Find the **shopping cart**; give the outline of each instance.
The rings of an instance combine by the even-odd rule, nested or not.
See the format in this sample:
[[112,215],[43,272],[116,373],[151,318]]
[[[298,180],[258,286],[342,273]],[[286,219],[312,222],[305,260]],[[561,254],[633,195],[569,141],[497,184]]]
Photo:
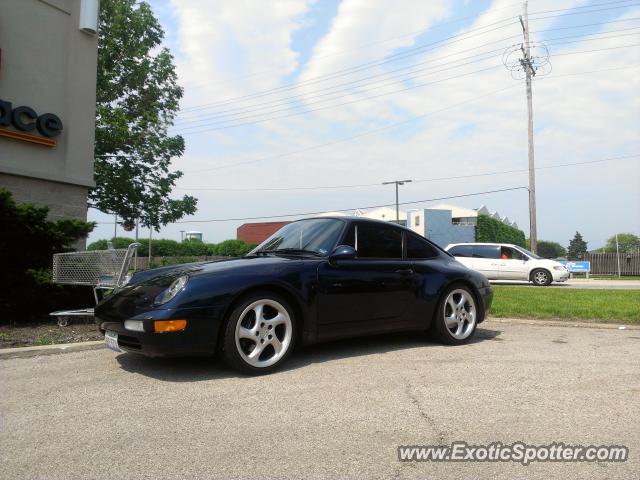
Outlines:
[[[60,284],[92,286],[96,304],[102,299],[106,292],[119,288],[125,285],[131,261],[140,244],[132,243],[125,249],[116,249],[76,252],[53,254],[53,282]],[[54,311],[49,315],[57,318],[57,323],[61,326],[66,326],[74,319],[93,317],[94,313],[94,308],[86,308],[82,309]]]

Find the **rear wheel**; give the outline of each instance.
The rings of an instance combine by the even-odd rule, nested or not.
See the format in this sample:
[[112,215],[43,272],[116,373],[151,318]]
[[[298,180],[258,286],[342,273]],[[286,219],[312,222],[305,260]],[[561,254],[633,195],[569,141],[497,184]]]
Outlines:
[[286,300],[275,294],[268,292],[261,292],[245,297],[232,312],[225,326],[222,347],[222,355],[224,359],[231,367],[244,373],[253,374],[267,373],[279,367],[289,355],[295,344],[295,328],[294,311]]
[[474,333],[477,325],[478,311],[475,296],[468,287],[461,285],[454,285],[447,290],[442,297],[432,323],[431,330],[435,337],[441,342],[452,345],[458,345],[467,343]]
[[532,272],[531,277],[532,282],[537,286],[549,286],[552,282],[552,277],[549,271],[542,269],[537,269]]

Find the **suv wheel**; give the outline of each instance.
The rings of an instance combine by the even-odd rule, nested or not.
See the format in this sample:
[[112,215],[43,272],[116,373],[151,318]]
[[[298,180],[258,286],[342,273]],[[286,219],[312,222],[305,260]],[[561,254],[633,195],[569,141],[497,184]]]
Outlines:
[[532,282],[537,286],[549,286],[552,282],[552,277],[550,272],[546,270],[542,269],[537,269],[532,272],[531,277]]

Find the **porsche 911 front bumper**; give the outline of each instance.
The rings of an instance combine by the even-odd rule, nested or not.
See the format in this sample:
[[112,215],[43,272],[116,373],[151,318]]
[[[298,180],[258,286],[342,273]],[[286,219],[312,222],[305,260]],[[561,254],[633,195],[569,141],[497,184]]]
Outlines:
[[[127,320],[133,320],[140,321],[144,331],[136,331],[125,328],[125,319],[120,320],[110,319],[106,320],[96,316],[96,323],[99,330],[103,335],[108,331],[117,334],[117,345],[122,351],[142,354],[152,357],[206,355],[212,355],[215,351],[220,323],[210,308],[193,308],[176,310],[166,309],[153,310]],[[185,330],[170,332],[154,332],[154,320],[175,320],[177,319],[187,320],[187,324]]]

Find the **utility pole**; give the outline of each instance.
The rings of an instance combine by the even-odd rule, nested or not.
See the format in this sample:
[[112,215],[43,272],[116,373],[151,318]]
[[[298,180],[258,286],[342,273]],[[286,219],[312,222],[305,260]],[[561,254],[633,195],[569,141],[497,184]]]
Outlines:
[[396,181],[383,182],[382,185],[386,185],[395,184],[395,199],[396,209],[396,223],[399,223],[399,192],[398,190],[400,185],[404,185],[405,183],[409,183],[413,181],[411,180],[394,180]]
[[532,93],[532,78],[536,73],[531,59],[529,33],[528,16],[528,2],[525,0],[524,5],[524,15],[520,17],[520,22],[522,26],[524,38],[524,43],[522,47],[523,57],[520,62],[525,73],[528,115],[528,158],[529,180],[529,208],[530,230],[530,249],[533,253],[537,253],[537,233],[536,210],[535,171],[533,133],[533,116]]
[[114,225],[114,240],[117,236],[117,232],[118,216],[119,215],[115,214]]

